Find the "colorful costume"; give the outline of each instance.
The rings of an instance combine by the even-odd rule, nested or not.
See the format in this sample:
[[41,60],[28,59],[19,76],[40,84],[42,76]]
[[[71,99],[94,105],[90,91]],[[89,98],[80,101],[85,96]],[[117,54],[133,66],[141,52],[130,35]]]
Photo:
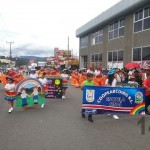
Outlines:
[[67,89],[68,87],[68,83],[69,75],[67,74],[61,74],[62,80],[62,88]]
[[[13,90],[9,90],[11,91],[6,91],[5,94],[5,100],[10,101],[14,101],[16,98],[16,92]],[[10,84],[8,82],[5,86],[6,89],[13,88],[15,87],[15,84],[14,83]]]

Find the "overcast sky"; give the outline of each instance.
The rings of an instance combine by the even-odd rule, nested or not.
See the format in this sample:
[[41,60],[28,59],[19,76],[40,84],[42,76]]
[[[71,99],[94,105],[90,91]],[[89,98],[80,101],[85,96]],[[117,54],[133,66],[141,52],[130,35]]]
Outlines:
[[70,50],[73,50],[74,55],[78,54],[79,48],[79,39],[75,35],[76,30],[83,25],[95,17],[115,4],[121,0],[0,0],[0,55],[6,54],[7,55],[9,51],[9,44],[5,41],[10,42],[10,41],[14,42],[12,45],[12,52],[13,56],[22,56],[26,55],[39,56],[49,56],[53,55],[53,51],[54,47],[58,47],[58,48],[63,50],[67,50],[68,40],[68,35],[70,40],[69,45]]

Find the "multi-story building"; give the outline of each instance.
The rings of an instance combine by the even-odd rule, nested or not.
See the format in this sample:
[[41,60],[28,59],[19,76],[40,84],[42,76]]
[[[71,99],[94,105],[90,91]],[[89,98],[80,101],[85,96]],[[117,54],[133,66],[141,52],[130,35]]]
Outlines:
[[143,61],[150,60],[150,0],[123,0],[118,3],[107,10],[78,29],[76,31],[76,37],[79,37],[79,44],[80,68],[85,67],[92,66],[90,65],[97,66],[102,65],[103,68],[121,68],[127,63],[133,61],[141,62]]

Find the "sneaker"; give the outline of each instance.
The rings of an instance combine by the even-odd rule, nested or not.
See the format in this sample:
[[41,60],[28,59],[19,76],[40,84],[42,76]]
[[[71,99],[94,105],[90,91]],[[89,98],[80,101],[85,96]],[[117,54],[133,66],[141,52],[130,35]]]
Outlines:
[[62,95],[62,99],[65,99],[67,97],[63,96]]
[[12,109],[11,111],[11,107],[8,111],[8,113],[11,113]]
[[12,110],[10,111],[13,111],[13,107],[9,108]]
[[82,118],[86,118],[85,114],[82,114]]
[[116,115],[113,115],[113,118],[117,120],[120,118]]
[[88,117],[88,121],[90,122],[94,122],[92,118],[93,117]]
[[43,105],[42,103],[41,108],[44,108],[44,104]]

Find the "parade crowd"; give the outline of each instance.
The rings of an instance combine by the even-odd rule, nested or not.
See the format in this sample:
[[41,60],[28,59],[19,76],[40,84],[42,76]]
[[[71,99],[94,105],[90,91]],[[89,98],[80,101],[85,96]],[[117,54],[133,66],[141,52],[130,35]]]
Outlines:
[[[1,71],[0,74],[0,80],[2,84],[3,84],[6,91],[5,94],[5,99],[8,103],[8,111],[10,114],[13,110],[13,107],[16,94],[15,89],[16,84],[26,78],[32,78],[37,79],[41,82],[44,87],[45,92],[46,91],[47,79],[45,78],[52,76],[60,76],[62,79],[62,99],[66,99],[66,91],[68,87],[69,84],[74,87],[83,89],[85,85],[86,86],[104,86],[115,87],[119,85],[120,84],[129,84],[134,87],[144,88],[146,92],[145,93],[146,97],[145,102],[145,113],[150,116],[150,112],[148,111],[148,107],[150,104],[150,69],[136,68],[111,69],[111,70],[104,69],[100,66],[94,68],[91,66],[87,68],[78,69],[74,70],[66,69],[61,70],[57,68],[45,68],[41,67],[38,71],[34,68],[33,68],[29,70],[29,74],[24,71],[21,69],[16,70],[12,70],[12,69],[5,72]],[[88,115],[88,120],[93,123],[93,119],[91,114]],[[81,113],[82,114],[82,118],[86,118],[84,109]],[[119,119],[118,115],[113,115],[114,120],[115,119]],[[23,105],[23,109],[24,107],[26,105]],[[25,93],[24,96],[25,98]]]

